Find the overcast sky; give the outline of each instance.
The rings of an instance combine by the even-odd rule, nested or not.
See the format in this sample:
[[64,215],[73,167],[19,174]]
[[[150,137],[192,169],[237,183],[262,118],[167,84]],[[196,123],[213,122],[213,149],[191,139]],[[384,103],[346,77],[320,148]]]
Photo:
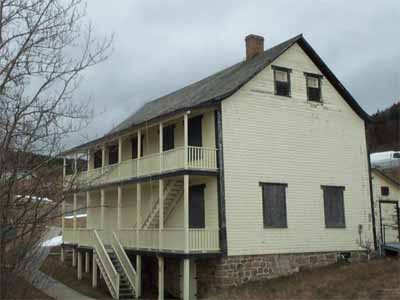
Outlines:
[[92,97],[95,116],[93,122],[80,136],[72,138],[71,145],[87,141],[87,137],[95,138],[104,134],[136,110],[144,103],[191,83],[240,61],[245,58],[244,37],[251,32],[265,37],[265,49],[300,33],[304,36],[365,110],[371,114],[400,100],[400,0],[365,1],[323,0],[236,1],[206,0],[199,1],[133,0],[88,0],[87,15],[99,36],[114,33],[113,53],[109,59],[85,74],[78,97]]

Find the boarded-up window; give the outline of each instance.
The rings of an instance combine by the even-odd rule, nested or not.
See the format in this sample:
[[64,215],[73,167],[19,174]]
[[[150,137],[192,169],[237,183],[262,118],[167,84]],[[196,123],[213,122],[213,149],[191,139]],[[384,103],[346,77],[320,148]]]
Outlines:
[[263,210],[263,216],[264,228],[286,228],[287,226],[286,198],[286,192],[287,184],[273,183],[260,183],[262,188]]
[[344,193],[345,187],[329,186],[322,186],[323,192],[324,201],[325,223],[327,228],[344,228],[345,226],[344,198]]
[[98,150],[94,152],[94,168],[101,168],[102,166],[102,150]]
[[321,102],[321,76],[319,75],[310,74],[306,74],[307,93],[308,99],[309,101],[320,102]]
[[118,163],[118,145],[114,144],[116,145],[110,145],[108,148],[108,155],[109,159],[108,161],[109,165],[115,164]]
[[288,69],[283,68],[279,67],[273,67],[274,71],[274,76],[275,94],[281,96],[285,96],[290,97],[291,93],[290,80],[290,70]]

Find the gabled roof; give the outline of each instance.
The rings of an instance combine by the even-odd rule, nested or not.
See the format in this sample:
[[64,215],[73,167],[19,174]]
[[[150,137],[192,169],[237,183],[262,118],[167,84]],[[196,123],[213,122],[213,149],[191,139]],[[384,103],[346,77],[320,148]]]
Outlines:
[[189,85],[172,93],[149,102],[118,125],[103,137],[72,149],[68,152],[82,148],[84,148],[105,138],[109,138],[116,135],[121,132],[157,118],[187,110],[197,107],[209,105],[216,103],[230,96],[276,59],[294,44],[297,43],[302,48],[344,99],[362,119],[369,121],[370,117],[360,106],[330,70],[301,34],[290,39],[267,50],[261,54],[251,59],[243,61],[199,81]]
[[287,49],[297,41],[303,37],[299,35],[265,51],[264,53],[249,60],[243,61],[212,75],[165,96],[161,97],[146,104],[113,129],[111,133],[126,129],[166,114],[185,109],[191,108],[208,103],[221,100],[233,94],[239,88],[267,66]]

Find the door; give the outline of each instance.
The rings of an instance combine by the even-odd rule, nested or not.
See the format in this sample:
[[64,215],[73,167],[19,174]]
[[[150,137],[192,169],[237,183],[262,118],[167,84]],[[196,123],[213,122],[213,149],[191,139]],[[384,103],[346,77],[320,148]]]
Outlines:
[[191,118],[191,119],[188,120],[188,142],[189,146],[196,146],[201,147],[202,145],[202,115]]
[[388,201],[380,200],[379,203],[380,220],[381,228],[381,240],[383,244],[390,243],[400,242],[399,213],[399,205],[397,201],[392,201],[386,200]]
[[190,186],[189,191],[189,228],[205,228],[205,214],[204,195],[204,191],[205,185],[197,185],[195,186]]

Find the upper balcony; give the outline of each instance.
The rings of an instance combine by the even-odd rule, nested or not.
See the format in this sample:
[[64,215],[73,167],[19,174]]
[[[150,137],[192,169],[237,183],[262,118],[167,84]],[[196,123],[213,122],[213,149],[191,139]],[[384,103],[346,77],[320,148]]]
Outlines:
[[217,171],[217,150],[215,142],[215,122],[213,109],[189,114],[185,114],[178,117],[144,127],[109,140],[75,152],[72,157],[66,158],[64,164],[64,189],[79,189],[90,186],[105,185],[111,183],[132,180],[142,177],[159,175],[181,170]]

